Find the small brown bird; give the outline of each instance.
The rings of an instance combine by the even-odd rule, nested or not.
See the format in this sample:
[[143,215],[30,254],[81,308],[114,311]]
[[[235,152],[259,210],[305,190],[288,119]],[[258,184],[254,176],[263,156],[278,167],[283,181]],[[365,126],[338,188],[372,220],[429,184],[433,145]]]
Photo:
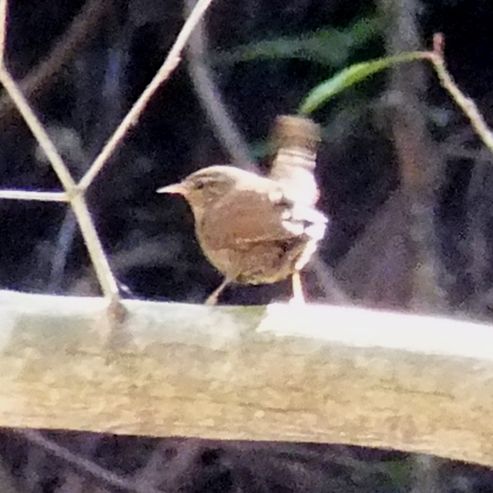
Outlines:
[[194,216],[196,233],[200,246],[209,260],[225,277],[224,281],[207,301],[212,305],[226,285],[232,282],[251,284],[266,284],[283,280],[304,267],[324,234],[327,218],[314,208],[293,202],[284,192],[282,185],[270,179],[230,166],[217,165],[202,169],[190,175],[179,183],[160,188],[158,193],[175,193],[183,195],[190,205]]
[[157,193],[168,193],[181,194],[188,202],[194,215],[196,235],[203,252],[209,260],[225,277],[224,282],[208,297],[207,304],[215,304],[220,293],[229,283],[258,284],[276,283],[293,275],[293,287],[295,298],[303,298],[298,274],[309,260],[325,232],[327,218],[311,205],[317,197],[305,201],[296,196],[290,189],[292,182],[265,177],[228,165],[214,165],[193,173],[180,182],[158,189]]

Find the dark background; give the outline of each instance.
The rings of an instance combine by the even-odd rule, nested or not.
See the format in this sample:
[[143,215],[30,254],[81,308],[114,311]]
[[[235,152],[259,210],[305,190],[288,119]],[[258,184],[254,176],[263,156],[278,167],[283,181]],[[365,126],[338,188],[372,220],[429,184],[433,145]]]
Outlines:
[[[90,189],[88,199],[97,227],[125,296],[159,300],[200,302],[220,283],[220,275],[206,262],[194,238],[191,212],[180,198],[157,196],[154,190],[206,165],[237,161],[241,149],[227,140],[211,121],[204,84],[193,71],[205,65],[220,100],[208,103],[225,106],[251,156],[264,169],[269,160],[265,144],[270,126],[277,114],[293,113],[311,88],[352,63],[407,50],[430,48],[434,32],[445,33],[447,65],[462,89],[476,101],[487,121],[491,121],[493,9],[489,0],[380,0],[376,2],[336,0],[213,1],[202,38],[203,56],[190,56],[155,95],[140,120],[125,139]],[[311,301],[364,305],[490,318],[492,267],[492,159],[463,116],[438,83],[431,67],[416,62],[378,75],[340,95],[312,116],[324,127],[324,139],[317,168],[322,192],[320,206],[332,220],[318,258],[305,274],[305,286]],[[184,7],[178,0],[90,1],[10,1],[7,51],[8,65],[77,178],[81,176],[161,64],[183,23]],[[128,438],[62,433],[51,437],[124,476],[159,458],[177,472],[167,483],[167,491],[410,491],[431,470],[431,485],[444,491],[493,491],[491,471],[433,460],[423,461],[403,454],[326,446],[229,444]],[[85,295],[100,293],[73,216],[64,205],[0,200],[0,278],[3,288],[34,292]],[[22,491],[106,491],[109,486],[43,451],[21,435],[6,430],[0,445],[4,463]],[[29,131],[3,94],[0,98],[0,187],[59,191],[60,185]],[[228,288],[223,303],[258,303],[290,296],[288,283],[277,286]],[[85,24],[74,28],[75,16],[83,15]],[[83,486],[67,486],[75,474]],[[155,488],[165,480],[154,472]]]

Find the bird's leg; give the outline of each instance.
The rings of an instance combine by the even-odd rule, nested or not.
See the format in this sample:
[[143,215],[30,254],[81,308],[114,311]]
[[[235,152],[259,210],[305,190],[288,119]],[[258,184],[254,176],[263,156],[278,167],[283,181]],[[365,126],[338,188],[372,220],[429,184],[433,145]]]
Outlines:
[[210,306],[215,305],[217,304],[218,298],[221,293],[225,288],[231,281],[229,278],[225,278],[221,284],[209,295],[205,302],[205,304]]
[[305,299],[304,297],[302,285],[300,273],[299,271],[295,271],[292,276],[292,284],[293,296],[290,301],[290,304],[305,304]]

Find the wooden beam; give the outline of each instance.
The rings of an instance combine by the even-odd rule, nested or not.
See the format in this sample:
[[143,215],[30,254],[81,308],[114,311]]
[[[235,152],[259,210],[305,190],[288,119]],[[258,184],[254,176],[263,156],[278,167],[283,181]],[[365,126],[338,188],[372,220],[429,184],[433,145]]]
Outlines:
[[139,301],[124,302],[130,314],[121,326],[108,327],[104,299],[44,296],[0,291],[0,426],[80,430],[142,435],[342,443],[434,454],[493,466],[493,327],[464,321],[353,308],[318,306],[219,307]]

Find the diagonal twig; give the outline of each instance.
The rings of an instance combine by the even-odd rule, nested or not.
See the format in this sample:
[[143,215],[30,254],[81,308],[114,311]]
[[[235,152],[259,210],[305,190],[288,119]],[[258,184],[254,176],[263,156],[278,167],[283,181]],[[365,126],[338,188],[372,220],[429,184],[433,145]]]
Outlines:
[[444,47],[444,39],[442,34],[436,33],[433,39],[433,51],[428,53],[428,57],[436,72],[439,80],[444,89],[446,90],[454,101],[468,118],[475,131],[489,151],[493,153],[493,133],[486,123],[481,113],[472,99],[468,98],[460,89],[447,69],[446,66],[443,53]]
[[46,131],[28,103],[4,65],[4,60],[0,60],[0,81],[11,98],[47,157],[53,169],[57,175],[64,189],[70,194],[74,194],[77,186],[56,148]]
[[69,171],[44,128],[2,63],[0,67],[0,81],[14,102],[34,136],[43,150],[62,184],[68,196],[81,230],[82,235],[104,295],[113,301],[119,299],[118,285],[112,273],[104,250],[96,231],[83,194],[79,190]]
[[[66,31],[55,43],[48,56],[33,68],[29,72],[17,85],[28,98],[34,94],[39,94],[42,90],[46,90],[47,83],[54,81],[62,68],[74,55],[81,46],[90,41],[101,20],[110,11],[111,1],[88,0],[81,8]],[[0,96],[0,125],[4,125],[15,108],[7,94]]]
[[180,61],[182,52],[191,34],[212,1],[213,0],[198,0],[195,6],[188,17],[161,67],[117,128],[113,134],[106,143],[100,153],[80,181],[79,185],[82,190],[86,190],[91,184],[111,156],[114,152],[117,146],[126,135],[130,128],[136,124],[146,106],[157,89],[168,78]]
[[133,493],[159,493],[155,488],[145,486],[145,488],[131,480],[128,480],[109,470],[102,467],[90,460],[79,456],[68,449],[45,437],[38,431],[26,429],[17,431],[22,436],[31,442],[43,448],[44,450],[74,467],[78,470],[89,474],[95,478],[107,484],[125,491]]
[[105,145],[78,185],[77,185],[49,136],[5,66],[5,53],[6,21],[8,4],[7,0],[0,0],[0,81],[46,155],[65,190],[65,194],[55,194],[47,192],[3,191],[3,198],[61,201],[68,198],[77,220],[104,295],[114,301],[119,301],[118,285],[112,273],[106,256],[90,215],[84,195],[85,190],[90,185],[128,131],[135,124],[158,87],[167,79],[179,62],[181,53],[192,32],[210,4],[213,0],[199,0],[188,17],[161,67],[155,76]]
[[[216,136],[224,148],[230,155],[235,165],[253,171],[258,171],[256,166],[251,160],[248,147],[245,142],[238,127],[232,118],[214,79],[214,75],[207,61],[208,43],[206,28],[204,20],[200,20],[190,38],[188,49],[188,61],[187,68],[198,99],[215,131]],[[185,0],[185,13],[189,13],[193,6],[194,0]]]
[[4,54],[0,61],[0,82],[4,87],[7,93],[11,98],[42,149],[45,153],[53,169],[57,175],[67,195],[78,222],[85,243],[103,293],[112,303],[119,300],[118,286],[112,273],[102,245],[96,231],[83,194],[78,188],[68,169],[49,136],[22,93],[9,73],[5,66],[5,47],[7,0],[0,0],[0,27],[0,54]]

